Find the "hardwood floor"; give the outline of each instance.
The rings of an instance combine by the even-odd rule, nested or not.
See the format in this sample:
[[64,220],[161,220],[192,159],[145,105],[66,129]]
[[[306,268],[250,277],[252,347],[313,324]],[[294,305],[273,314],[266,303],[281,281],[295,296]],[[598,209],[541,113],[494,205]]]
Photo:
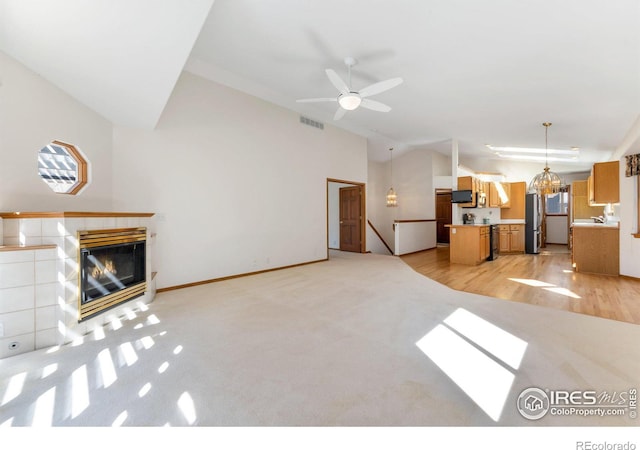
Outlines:
[[624,277],[596,275],[577,273],[572,270],[570,253],[563,245],[549,245],[537,255],[524,254],[502,255],[495,261],[488,261],[476,266],[449,264],[449,247],[439,247],[435,249],[402,256],[402,260],[419,273],[457,290],[495,297],[502,299],[533,304],[636,324],[640,324],[640,280]]

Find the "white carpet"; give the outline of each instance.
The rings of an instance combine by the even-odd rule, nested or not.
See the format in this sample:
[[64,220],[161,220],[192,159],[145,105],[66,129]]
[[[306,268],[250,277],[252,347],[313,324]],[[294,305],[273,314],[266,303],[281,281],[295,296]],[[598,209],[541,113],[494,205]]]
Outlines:
[[270,426],[308,426],[557,425],[639,425],[628,414],[616,417],[551,416],[535,421],[524,419],[516,409],[516,400],[524,388],[535,387],[550,390],[590,390],[616,393],[640,386],[640,326],[454,291],[414,272],[397,257],[332,252],[330,261],[159,294],[146,311],[141,311],[99,334],[86,335],[83,344],[65,346],[54,352],[43,350],[0,360],[0,425],[131,426]]

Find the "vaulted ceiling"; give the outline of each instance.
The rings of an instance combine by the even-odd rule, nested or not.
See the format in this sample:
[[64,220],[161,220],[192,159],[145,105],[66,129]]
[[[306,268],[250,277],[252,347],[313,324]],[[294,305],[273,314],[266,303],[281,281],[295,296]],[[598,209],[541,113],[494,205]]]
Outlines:
[[[448,149],[451,138],[458,140],[461,153],[494,159],[487,146],[544,147],[544,121],[554,122],[549,132],[549,147],[564,149],[580,147],[580,159],[571,164],[577,170],[588,168],[593,161],[607,160],[637,144],[640,126],[640,4],[639,0],[577,0],[522,2],[503,0],[349,0],[300,1],[296,0],[153,0],[0,0],[0,49],[117,124],[153,129],[181,71],[187,70],[319,120],[359,133],[370,140],[370,159],[387,159],[389,145],[402,150],[425,147]],[[338,96],[324,71],[330,67],[346,80],[348,72],[343,59],[349,55],[359,60],[352,70],[353,90],[399,75],[404,83],[373,98],[392,107],[387,113],[358,109],[334,123],[335,103],[297,104],[299,98]]]

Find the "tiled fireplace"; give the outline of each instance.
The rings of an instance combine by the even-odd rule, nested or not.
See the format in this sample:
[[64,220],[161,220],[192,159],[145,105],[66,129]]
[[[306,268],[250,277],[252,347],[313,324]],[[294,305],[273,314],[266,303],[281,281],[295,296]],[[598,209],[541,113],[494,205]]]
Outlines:
[[[153,300],[155,293],[153,252],[155,238],[151,213],[104,213],[60,212],[56,213],[0,213],[0,358],[38,349],[70,342]],[[85,270],[80,270],[84,258]]]

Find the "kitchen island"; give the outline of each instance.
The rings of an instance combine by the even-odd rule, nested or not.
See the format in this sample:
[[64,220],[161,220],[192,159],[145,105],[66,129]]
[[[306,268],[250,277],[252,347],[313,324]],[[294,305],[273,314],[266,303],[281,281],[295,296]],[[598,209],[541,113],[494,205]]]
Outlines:
[[476,265],[488,260],[491,254],[491,226],[498,227],[499,235],[494,237],[494,259],[498,253],[524,253],[524,222],[520,220],[508,220],[490,224],[451,224],[444,226],[450,228],[450,262],[459,264]]
[[457,225],[451,224],[445,226],[450,228],[450,262],[454,263],[470,265],[476,265],[485,262],[490,252],[490,228],[489,224],[471,224]]

